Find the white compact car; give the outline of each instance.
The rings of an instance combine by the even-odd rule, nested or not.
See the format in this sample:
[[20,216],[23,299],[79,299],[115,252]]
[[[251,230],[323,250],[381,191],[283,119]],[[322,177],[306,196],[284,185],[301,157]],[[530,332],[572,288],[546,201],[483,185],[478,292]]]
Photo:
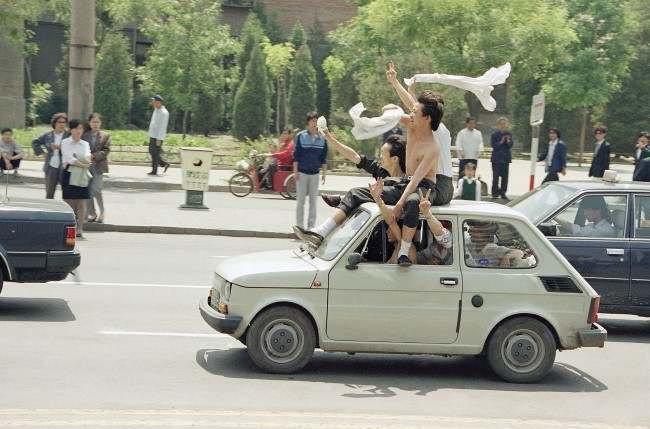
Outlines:
[[204,320],[217,331],[229,334],[246,345],[251,359],[261,370],[277,373],[289,373],[301,370],[309,361],[316,347],[326,351],[450,355],[485,355],[491,367],[502,379],[512,382],[535,382],[544,377],[552,367],[557,349],[566,350],[581,347],[603,347],[608,332],[596,323],[600,297],[526,217],[510,208],[492,203],[454,201],[449,206],[432,207],[432,213],[450,233],[451,239],[436,241],[426,220],[421,220],[414,242],[416,264],[406,268],[388,262],[394,250],[393,239],[375,204],[365,204],[329,235],[316,250],[303,245],[300,249],[242,255],[225,260],[216,269],[213,288],[198,306]]

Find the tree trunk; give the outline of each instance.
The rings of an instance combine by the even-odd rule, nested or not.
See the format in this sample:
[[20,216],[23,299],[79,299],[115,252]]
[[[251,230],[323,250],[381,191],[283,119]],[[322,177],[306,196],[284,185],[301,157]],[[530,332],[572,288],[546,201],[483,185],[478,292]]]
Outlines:
[[[26,106],[24,96],[24,71],[23,46],[22,42],[16,43],[7,36],[0,35],[0,125],[12,127],[24,127]],[[24,33],[22,23],[17,25],[20,35]]]
[[189,111],[185,110],[183,113],[182,128],[182,139],[185,140],[187,131],[187,126]]
[[280,124],[280,115],[283,113],[280,111],[282,92],[281,78],[279,75],[276,82],[276,123],[275,125],[276,133],[279,134],[281,133]]
[[582,165],[583,158],[586,139],[586,134],[588,119],[590,113],[590,109],[583,109],[583,119],[581,129],[580,139],[579,152],[578,166],[581,167]]
[[94,73],[96,45],[95,40],[95,0],[71,0],[69,64],[68,105],[68,115],[72,118],[86,119],[93,110],[94,98]]

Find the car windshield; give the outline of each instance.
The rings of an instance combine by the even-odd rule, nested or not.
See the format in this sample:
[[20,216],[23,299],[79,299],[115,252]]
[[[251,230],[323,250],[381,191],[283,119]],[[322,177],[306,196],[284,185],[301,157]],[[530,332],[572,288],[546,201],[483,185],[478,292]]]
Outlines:
[[315,252],[315,255],[321,259],[330,260],[334,259],[338,254],[362,228],[370,218],[370,214],[364,210],[359,210],[346,220],[343,224],[338,227],[330,234],[324,240]]
[[525,215],[532,223],[537,224],[549,210],[556,208],[577,192],[577,188],[556,183],[552,183],[541,188],[525,194],[509,203],[508,206]]

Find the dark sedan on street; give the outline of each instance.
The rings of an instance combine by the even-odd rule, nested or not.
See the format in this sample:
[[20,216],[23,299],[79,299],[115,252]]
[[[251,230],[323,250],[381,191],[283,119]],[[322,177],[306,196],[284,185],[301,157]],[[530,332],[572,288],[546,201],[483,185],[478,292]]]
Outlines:
[[76,249],[76,223],[74,214],[68,205],[60,201],[40,199],[11,198],[0,202],[0,292],[4,281],[21,282],[44,282],[62,280],[71,272],[80,265],[80,254]]
[[601,296],[600,311],[604,313],[622,313],[650,317],[650,184],[643,182],[611,182],[595,181],[571,181],[551,182],[512,201],[509,205],[529,218]]

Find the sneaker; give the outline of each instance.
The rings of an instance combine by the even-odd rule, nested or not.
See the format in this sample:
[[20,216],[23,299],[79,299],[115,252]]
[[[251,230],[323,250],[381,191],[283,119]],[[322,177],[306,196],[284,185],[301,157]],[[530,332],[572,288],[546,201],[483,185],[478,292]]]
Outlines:
[[413,264],[412,263],[409,257],[405,255],[402,255],[398,257],[397,264],[401,267],[409,267]]
[[317,247],[321,244],[324,238],[320,235],[314,232],[305,229],[298,226],[293,226],[293,230],[295,234],[298,238],[304,242]]
[[147,172],[147,175],[152,176],[157,176],[157,173],[153,172],[149,172],[148,174]]
[[163,170],[163,174],[164,172],[165,174],[170,166],[170,163],[167,163],[164,168]]
[[329,206],[335,208],[339,206],[341,202],[341,197],[337,195],[332,195],[324,194],[321,196],[323,201]]

